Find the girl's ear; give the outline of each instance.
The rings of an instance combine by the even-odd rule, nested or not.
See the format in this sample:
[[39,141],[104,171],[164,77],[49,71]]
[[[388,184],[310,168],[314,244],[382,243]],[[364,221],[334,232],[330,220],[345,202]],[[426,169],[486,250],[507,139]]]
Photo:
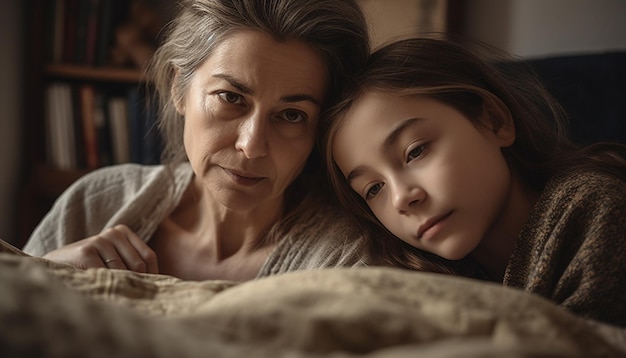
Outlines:
[[483,112],[481,116],[481,122],[494,134],[496,139],[501,147],[509,147],[514,143],[516,135],[514,121],[510,112],[504,103],[499,98],[489,96],[492,98],[485,99],[483,103]]

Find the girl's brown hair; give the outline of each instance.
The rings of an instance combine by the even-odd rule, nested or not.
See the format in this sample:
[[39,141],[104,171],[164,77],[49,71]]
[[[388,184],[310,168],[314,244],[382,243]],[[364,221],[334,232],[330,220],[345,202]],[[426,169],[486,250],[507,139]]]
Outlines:
[[376,233],[371,240],[373,254],[386,263],[413,268],[422,268],[431,264],[423,262],[434,259],[431,255],[422,253],[397,239],[389,240],[391,235],[376,218],[366,204],[347,184],[332,155],[332,142],[345,114],[364,91],[373,90],[388,92],[401,96],[429,96],[455,108],[476,125],[480,127],[479,115],[487,110],[495,131],[511,118],[515,127],[516,139],[513,145],[502,150],[511,168],[529,189],[540,193],[550,177],[565,171],[579,169],[599,170],[626,180],[626,146],[615,143],[600,143],[585,147],[576,146],[566,135],[567,118],[561,106],[544,87],[533,71],[520,60],[498,50],[477,42],[461,44],[452,40],[428,38],[415,38],[397,41],[380,48],[370,58],[368,64],[342,98],[325,116],[323,144],[330,183],[337,196],[338,200],[360,223]]

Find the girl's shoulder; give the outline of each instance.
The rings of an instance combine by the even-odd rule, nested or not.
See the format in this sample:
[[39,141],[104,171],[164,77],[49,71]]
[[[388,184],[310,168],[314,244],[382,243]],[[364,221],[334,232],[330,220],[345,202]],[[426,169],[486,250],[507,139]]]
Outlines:
[[626,217],[626,182],[612,175],[600,171],[590,170],[572,170],[552,177],[545,186],[534,211],[542,216],[556,216],[562,219],[569,218],[577,218],[582,221],[594,220],[593,218],[605,217],[605,219],[621,217]]
[[556,175],[549,180],[543,191],[543,196],[549,196],[555,199],[561,198],[575,200],[587,200],[604,199],[613,202],[620,201],[626,205],[623,200],[626,196],[626,182],[619,178],[607,173],[597,170],[586,170],[575,170],[569,171]]

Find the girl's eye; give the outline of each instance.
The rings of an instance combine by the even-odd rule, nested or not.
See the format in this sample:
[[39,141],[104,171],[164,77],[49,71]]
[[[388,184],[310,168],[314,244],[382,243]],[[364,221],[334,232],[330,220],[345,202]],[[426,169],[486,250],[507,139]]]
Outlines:
[[366,190],[365,200],[368,200],[374,197],[379,193],[383,186],[383,184],[382,183],[378,183],[373,185]]
[[294,110],[287,110],[282,112],[279,116],[279,118],[291,123],[298,123],[306,121],[307,117],[308,116],[304,113],[300,111]]
[[225,91],[217,93],[220,99],[227,103],[232,104],[239,104],[243,103],[243,99],[241,95],[232,92]]
[[423,155],[426,147],[425,143],[410,150],[408,153],[406,161],[407,163]]

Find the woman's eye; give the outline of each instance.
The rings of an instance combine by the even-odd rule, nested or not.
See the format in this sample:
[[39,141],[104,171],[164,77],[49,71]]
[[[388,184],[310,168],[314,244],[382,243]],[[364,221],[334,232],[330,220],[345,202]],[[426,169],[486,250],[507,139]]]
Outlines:
[[378,194],[382,188],[383,185],[380,183],[378,183],[373,185],[366,190],[365,200],[368,200],[372,198]]
[[290,139],[299,138],[306,135],[314,135],[314,131],[309,130],[313,127],[308,125],[309,118],[306,112],[293,109],[288,109],[275,113],[272,119],[274,127],[283,138]]
[[406,158],[407,163],[423,155],[426,147],[425,143],[416,147],[412,149],[408,152],[407,159]]
[[287,110],[282,112],[279,116],[282,119],[288,122],[293,123],[298,123],[306,121],[307,117],[308,116],[304,113],[300,111],[294,110]]
[[221,100],[230,104],[239,104],[243,102],[243,99],[241,95],[232,92],[224,91],[225,92],[220,92],[217,94]]

